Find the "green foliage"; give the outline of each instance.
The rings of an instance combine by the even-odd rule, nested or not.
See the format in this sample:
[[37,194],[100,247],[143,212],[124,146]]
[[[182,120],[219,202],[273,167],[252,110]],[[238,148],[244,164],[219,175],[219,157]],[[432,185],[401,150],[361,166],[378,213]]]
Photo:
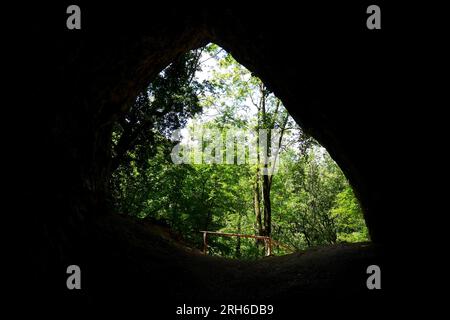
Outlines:
[[[271,187],[272,217],[272,238],[294,249],[299,250],[312,246],[368,240],[368,234],[359,204],[345,176],[324,148],[320,147],[316,141],[302,131],[289,116],[284,124],[287,112],[278,99],[264,87],[261,81],[240,65],[217,45],[210,45],[203,49],[190,53],[164,70],[156,80],[138,98],[128,114],[120,122],[113,134],[113,156],[118,159],[121,152],[125,152],[111,178],[112,204],[118,212],[143,218],[148,216],[165,221],[195,247],[202,248],[201,230],[205,230],[249,234],[257,234],[254,209],[254,189],[256,166],[252,164],[233,165],[223,164],[190,164],[174,165],[169,155],[175,143],[167,139],[174,129],[191,125],[193,120],[209,128],[222,130],[223,134],[231,127],[252,129],[263,124],[270,128],[285,128],[279,170],[273,176]],[[253,239],[242,239],[210,236],[209,240],[210,254],[245,259],[254,259],[262,256],[263,248]],[[202,69],[200,60],[215,60],[215,68],[208,80],[200,83],[194,74]],[[263,118],[254,108],[264,98],[266,111]],[[284,254],[291,251],[285,248],[275,246],[274,254]],[[121,142],[130,135],[135,138],[128,145]],[[143,131],[142,124],[148,124]]]
[[162,138],[168,138],[174,130],[184,126],[189,118],[202,111],[198,96],[206,84],[196,80],[195,73],[200,70],[199,63],[202,50],[198,49],[188,53],[180,57],[159,74],[149,86],[139,94],[130,110],[117,122],[113,132],[113,148],[112,152],[113,156],[112,167],[115,171],[120,165],[127,165],[132,161],[139,162],[139,166],[145,166],[150,158],[156,154],[156,146],[161,143],[167,144]]
[[346,185],[344,190],[337,195],[334,208],[331,211],[331,217],[336,220],[338,240],[344,242],[356,242],[367,241],[369,237],[367,229],[361,215],[361,208],[350,186]]

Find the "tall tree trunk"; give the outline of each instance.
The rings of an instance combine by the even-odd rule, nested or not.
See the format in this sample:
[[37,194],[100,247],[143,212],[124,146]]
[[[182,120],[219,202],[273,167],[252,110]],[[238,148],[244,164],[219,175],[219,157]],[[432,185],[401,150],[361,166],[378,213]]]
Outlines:
[[[254,187],[254,208],[256,224],[256,228],[255,232],[259,235],[263,235],[263,227],[261,213],[261,202],[260,179],[260,164],[259,141],[260,143],[259,136],[259,131],[261,127],[261,113],[260,115],[261,107],[261,99],[258,106],[256,104],[257,110],[257,115],[256,138],[256,155],[257,159],[256,164],[255,178]],[[262,242],[257,239],[257,244],[260,244]]]
[[262,187],[263,191],[264,213],[264,235],[270,237],[271,235],[271,205],[270,192],[269,177],[267,174],[263,175],[263,182]]
[[258,235],[263,235],[263,229],[261,213],[261,199],[260,184],[259,167],[258,165],[257,169],[255,181],[254,186],[254,209],[256,221],[256,227]]
[[268,166],[268,162],[270,155],[270,148],[271,134],[268,116],[268,114],[266,111],[266,92],[263,84],[260,85],[261,101],[261,106],[262,128],[267,130],[267,135],[266,142],[263,148],[264,154],[264,173],[262,179],[262,189],[264,209],[264,235],[270,237],[271,235],[271,211],[270,188]]
[[[237,237],[237,241],[235,255],[236,258],[240,258],[241,256],[241,238],[239,237]],[[241,231],[241,215],[239,212],[238,219],[237,231],[240,235]]]

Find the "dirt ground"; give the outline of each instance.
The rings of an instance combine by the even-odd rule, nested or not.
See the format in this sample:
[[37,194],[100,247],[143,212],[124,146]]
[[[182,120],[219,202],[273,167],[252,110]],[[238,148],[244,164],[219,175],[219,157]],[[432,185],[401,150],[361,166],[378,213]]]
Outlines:
[[347,244],[316,248],[283,256],[265,257],[255,261],[243,261],[203,255],[199,250],[189,248],[177,239],[173,238],[164,227],[126,217],[115,216],[99,222],[101,237],[89,248],[90,258],[89,266],[96,277],[90,278],[94,300],[98,288],[95,279],[110,282],[101,276],[103,270],[109,270],[108,276],[112,270],[120,286],[113,285],[111,289],[115,287],[127,288],[127,295],[139,294],[151,289],[163,293],[172,299],[208,301],[218,301],[248,299],[262,300],[273,299],[282,299],[290,296],[331,294],[335,293],[352,295],[367,291],[366,282],[367,277],[366,270],[367,266],[376,262],[379,256],[376,248],[369,243]]
[[123,216],[116,215],[99,218],[88,232],[89,236],[80,247],[79,258],[75,259],[82,271],[82,290],[66,290],[65,285],[66,274],[61,274],[61,278],[56,285],[61,287],[61,294],[44,299],[50,301],[58,300],[60,305],[69,308],[75,305],[114,312],[115,308],[130,310],[150,310],[154,313],[172,314],[176,307],[184,304],[197,305],[217,305],[231,303],[259,303],[284,304],[277,310],[284,310],[286,314],[301,309],[304,315],[305,310],[322,301],[327,301],[327,308],[318,307],[323,311],[334,313],[337,307],[347,313],[347,304],[360,303],[370,305],[382,296],[378,293],[368,290],[366,284],[367,275],[366,270],[369,265],[382,263],[382,249],[370,243],[346,244],[316,248],[283,256],[265,257],[255,261],[243,261],[203,255],[199,250],[189,248],[165,227],[141,220]]

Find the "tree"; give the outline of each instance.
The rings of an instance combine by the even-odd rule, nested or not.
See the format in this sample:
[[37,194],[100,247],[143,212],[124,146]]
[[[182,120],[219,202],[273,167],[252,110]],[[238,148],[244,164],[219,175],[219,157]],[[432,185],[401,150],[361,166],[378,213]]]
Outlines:
[[113,154],[112,167],[113,171],[129,160],[130,152],[134,152],[136,157],[145,163],[147,159],[155,154],[156,136],[158,135],[168,138],[173,131],[185,125],[188,119],[201,111],[198,95],[204,85],[197,81],[194,76],[200,68],[200,59],[202,50],[198,49],[181,56],[156,77],[145,90],[140,93],[128,113],[119,119],[113,134]]
[[[166,68],[137,99],[130,111],[118,124],[113,136],[113,152],[117,167],[111,180],[112,200],[117,211],[142,218],[149,217],[165,221],[174,231],[183,235],[185,241],[198,248],[202,246],[201,230],[263,235],[268,236],[295,249],[304,249],[312,246],[332,244],[345,241],[366,241],[368,237],[361,210],[350,186],[343,173],[325,150],[296,124],[278,98],[256,77],[235,61],[231,55],[213,44],[205,48],[189,53]],[[267,150],[258,150],[255,163],[247,163],[238,165],[197,163],[173,164],[170,153],[176,142],[167,138],[176,128],[184,128],[187,133],[197,124],[201,124],[204,128],[219,132],[223,138],[236,128],[244,130],[267,130]],[[211,237],[209,241],[209,254],[246,259],[261,257],[261,243],[245,239]],[[198,73],[206,61],[213,62],[214,70],[206,77]],[[289,252],[285,246],[273,248],[276,255]],[[279,152],[271,153],[272,141],[279,145]],[[204,140],[200,147],[204,157],[207,149]],[[213,152],[224,152],[227,147],[223,144]],[[272,128],[278,129],[279,135],[272,137]],[[233,158],[237,158],[237,149],[233,149]],[[273,169],[279,159],[279,170]],[[259,149],[259,135],[255,137]]]

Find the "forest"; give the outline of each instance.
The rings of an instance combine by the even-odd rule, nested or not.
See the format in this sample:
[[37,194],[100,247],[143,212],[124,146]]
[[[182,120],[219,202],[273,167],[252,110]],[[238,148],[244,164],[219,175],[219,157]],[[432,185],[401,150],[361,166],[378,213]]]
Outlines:
[[[325,149],[296,123],[281,102],[261,80],[236,61],[231,54],[215,44],[210,44],[205,47],[193,50],[179,57],[162,71],[137,98],[127,114],[116,123],[111,140],[113,173],[110,183],[111,193],[110,204],[116,212],[165,224],[193,248],[203,249],[202,231],[210,231],[265,236],[275,240],[272,255],[280,255],[313,247],[339,243],[368,241],[369,237],[360,205],[347,178]],[[267,251],[266,245],[258,239],[214,236],[208,239],[208,254],[229,258],[254,259],[262,257]],[[229,149],[225,138],[243,133],[244,137]],[[250,141],[250,135],[255,146],[253,155],[242,143]],[[174,163],[174,159],[180,156],[180,149],[182,162]],[[266,132],[264,136],[252,132]]]

